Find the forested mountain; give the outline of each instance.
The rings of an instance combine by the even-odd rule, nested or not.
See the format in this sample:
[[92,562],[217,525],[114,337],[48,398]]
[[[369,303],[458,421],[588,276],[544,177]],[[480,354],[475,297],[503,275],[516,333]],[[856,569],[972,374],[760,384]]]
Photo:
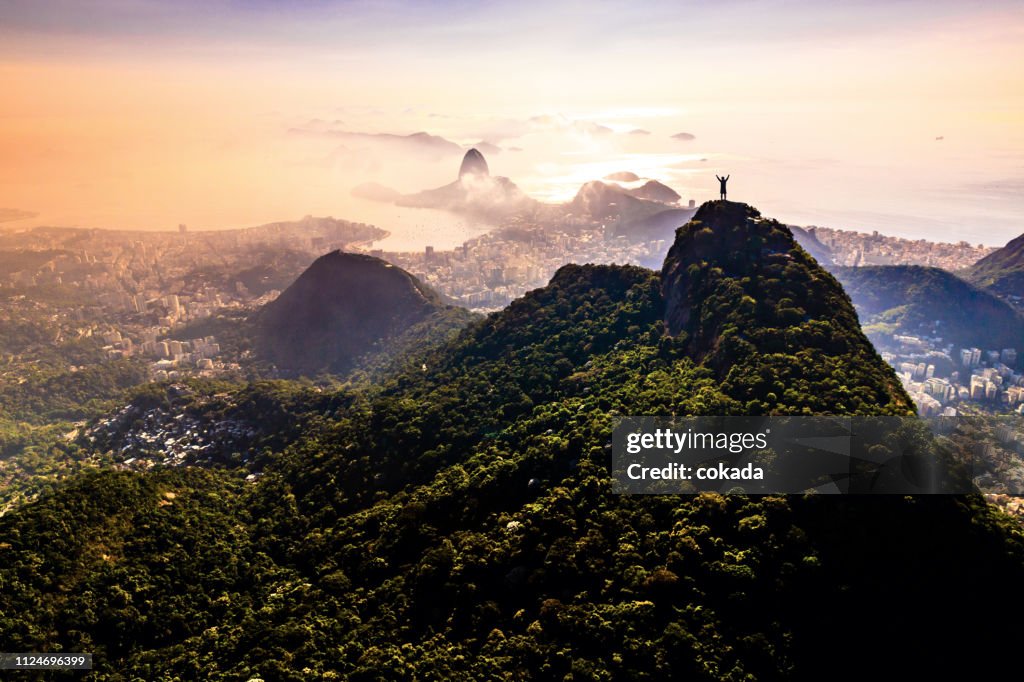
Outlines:
[[833,268],[833,272],[842,283],[861,315],[866,328],[883,336],[899,333],[936,337],[960,347],[1004,348],[1020,346],[1024,339],[1024,319],[1006,303],[991,293],[968,283],[949,272],[938,268],[908,265],[892,265],[849,268]]
[[629,266],[565,265],[548,284],[474,324],[411,368],[373,389],[310,402],[304,430],[274,459],[258,482],[245,485],[229,473],[194,469],[85,475],[57,493],[0,520],[0,639],[10,651],[91,651],[97,655],[93,679],[346,679],[359,680],[474,679],[610,680],[834,678],[949,672],[968,663],[975,674],[1017,656],[1003,618],[1024,603],[1014,585],[1024,577],[1022,532],[975,497],[877,498],[617,495],[611,491],[609,438],[616,415],[909,414],[911,401],[860,331],[852,306],[837,282],[796,245],[788,229],[742,204],[712,202],[679,231],[662,273]]
[[817,237],[813,230],[793,225],[790,225],[789,228],[798,244],[813,257],[817,260],[820,265],[831,271],[834,261],[834,255],[829,247],[822,243]]
[[384,261],[367,255],[335,251],[319,258],[289,287],[254,316],[253,343],[259,357],[290,373],[312,375],[322,371],[343,374],[356,367],[367,355],[390,352],[412,331],[418,338],[434,330],[442,334],[467,324],[474,317],[467,311],[445,305],[436,293],[407,272]]
[[964,275],[967,280],[979,286],[990,290],[1001,295],[1024,298],[1024,234],[1007,243],[1004,247],[989,254],[967,269]]
[[798,245],[788,228],[744,204],[720,201],[706,203],[688,224],[679,229],[662,270],[662,289],[666,302],[667,331],[685,337],[689,355],[718,370],[727,390],[735,397],[744,401],[747,413],[754,414],[808,410],[820,413],[871,413],[880,410],[909,411],[909,402],[889,367],[883,363],[859,328],[857,316],[840,284]]

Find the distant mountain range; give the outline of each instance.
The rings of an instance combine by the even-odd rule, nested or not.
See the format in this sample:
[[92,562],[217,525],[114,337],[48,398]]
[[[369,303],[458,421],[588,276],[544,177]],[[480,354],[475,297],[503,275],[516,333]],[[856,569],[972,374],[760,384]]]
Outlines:
[[618,184],[599,181],[592,181],[583,185],[566,208],[574,214],[605,223],[612,236],[619,236],[638,241],[671,240],[677,228],[693,216],[695,209],[681,208],[675,205],[680,195],[658,181],[649,181],[640,188],[628,189]]
[[402,135],[387,133],[377,133],[355,132],[334,129],[314,130],[303,128],[294,128],[289,131],[299,135],[310,135],[327,137],[348,142],[362,142],[386,145],[399,152],[416,153],[428,152],[433,155],[452,155],[461,153],[463,150],[461,146],[444,138],[423,132]]
[[914,265],[890,265],[846,267],[836,265],[831,250],[819,241],[811,231],[791,225],[790,230],[800,245],[841,282],[856,307],[865,330],[876,344],[885,347],[890,346],[894,333],[937,338],[955,347],[1018,348],[1024,345],[1024,322],[1020,312],[1002,299],[1019,304],[1014,296],[1024,296],[1024,236],[1014,240],[1004,248],[989,255],[967,270],[954,273],[939,268]]
[[[913,265],[888,265],[853,267],[836,266],[830,249],[819,241],[811,231],[790,225],[791,232],[801,246],[840,281],[856,307],[865,330],[874,341],[883,347],[891,343],[894,333],[938,338],[957,347],[1003,348],[1021,346],[1024,342],[1024,321],[1018,312],[995,294],[1008,292],[998,286],[982,289],[988,272],[990,284],[997,281],[1012,288],[1013,262],[1024,257],[1020,252],[1024,244],[1024,237],[1011,243],[1005,250],[991,254],[971,270],[956,274],[938,268]],[[958,274],[967,276],[971,281],[965,281]]]
[[[325,137],[351,143],[366,143],[372,145],[379,145],[400,153],[427,154],[435,158],[460,154],[466,151],[466,147],[440,136],[430,134],[423,131],[405,135],[389,133],[373,133],[341,130],[337,128],[323,126],[321,121],[321,125],[291,128],[289,132],[299,135]],[[501,153],[502,149],[493,143],[482,140],[471,146],[493,154]]]
[[444,186],[411,194],[401,195],[393,202],[401,206],[447,210],[452,212],[473,214],[493,219],[534,209],[540,204],[525,194],[508,178],[491,175],[486,161],[482,153],[474,148],[466,151],[455,181]]
[[1024,297],[1024,234],[1007,243],[1000,249],[984,257],[962,274],[964,278],[978,286],[992,291],[1002,296],[1014,297],[1019,304]]
[[979,288],[942,269],[931,267],[904,265],[887,266],[833,267],[832,272],[843,285],[860,314],[862,322],[871,336],[883,339],[897,333],[939,338],[958,347],[979,347],[988,349],[1010,347],[1020,348],[1024,342],[1024,319],[1009,305],[990,292]]
[[575,214],[588,217],[595,220],[622,219],[629,220],[642,218],[667,209],[661,203],[638,197],[618,184],[595,181],[584,183],[567,207]]
[[[491,175],[486,159],[480,150],[473,148],[465,153],[456,180],[440,187],[406,195],[377,183],[368,183],[355,187],[352,191],[354,196],[404,206],[445,210],[498,220],[509,215],[534,212],[548,207],[525,195],[510,178]],[[563,208],[581,217],[608,222],[612,235],[641,240],[671,238],[673,230],[693,215],[693,209],[680,209],[676,204],[681,195],[657,180],[649,180],[638,187],[626,187],[613,182],[592,181],[584,184],[573,199]],[[619,178],[641,178],[632,173],[614,174]]]

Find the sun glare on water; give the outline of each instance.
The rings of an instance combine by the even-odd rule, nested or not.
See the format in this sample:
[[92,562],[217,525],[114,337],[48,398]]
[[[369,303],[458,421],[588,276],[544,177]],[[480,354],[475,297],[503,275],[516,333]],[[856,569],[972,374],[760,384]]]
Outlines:
[[668,185],[681,192],[688,186],[694,175],[707,172],[706,165],[712,158],[711,154],[646,153],[626,153],[608,159],[561,163],[541,163],[536,166],[536,174],[522,178],[521,185],[524,191],[540,201],[555,203],[570,201],[585,183],[596,180],[601,180],[613,173],[627,171],[636,174],[641,180],[636,183],[619,183],[628,186],[650,180],[656,180]]

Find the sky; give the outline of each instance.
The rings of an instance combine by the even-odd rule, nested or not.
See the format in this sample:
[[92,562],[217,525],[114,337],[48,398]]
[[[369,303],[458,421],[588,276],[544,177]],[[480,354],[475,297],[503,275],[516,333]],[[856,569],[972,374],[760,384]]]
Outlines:
[[[0,227],[39,224],[151,229],[238,227],[314,214],[361,220],[388,220],[350,192],[371,181],[409,193],[452,181],[464,148],[482,142],[490,168],[541,201],[566,201],[582,183],[622,169],[662,181],[699,202],[716,197],[715,174],[730,174],[730,195],[786,222],[1001,245],[1024,230],[1024,2],[1010,2],[745,0],[650,2],[376,2],[196,0],[0,0],[0,221]],[[423,131],[454,144],[421,144],[392,137]]]

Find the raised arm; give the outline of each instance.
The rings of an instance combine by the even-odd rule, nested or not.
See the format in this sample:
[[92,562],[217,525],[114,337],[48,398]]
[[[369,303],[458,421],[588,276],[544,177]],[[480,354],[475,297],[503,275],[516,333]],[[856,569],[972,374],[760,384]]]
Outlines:
[[725,177],[725,181],[728,181],[731,176],[732,175],[728,175]]
[[723,179],[716,174],[716,176],[715,176],[717,180],[721,181]]

